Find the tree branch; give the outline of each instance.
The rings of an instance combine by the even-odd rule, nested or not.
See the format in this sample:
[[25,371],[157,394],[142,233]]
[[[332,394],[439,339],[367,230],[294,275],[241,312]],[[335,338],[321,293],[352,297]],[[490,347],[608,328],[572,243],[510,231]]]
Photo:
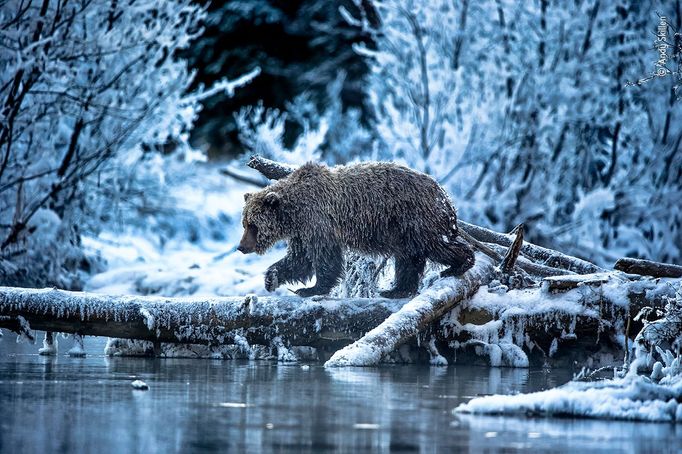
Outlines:
[[621,258],[614,264],[614,269],[622,271],[627,273],[643,275],[655,277],[665,277],[678,278],[682,277],[682,266],[671,264],[662,263],[639,259],[627,258]]

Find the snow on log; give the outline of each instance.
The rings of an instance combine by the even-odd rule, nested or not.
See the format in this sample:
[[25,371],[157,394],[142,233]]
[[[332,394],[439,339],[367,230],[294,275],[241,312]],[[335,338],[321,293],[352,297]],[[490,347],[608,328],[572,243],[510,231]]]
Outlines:
[[548,291],[555,291],[559,292],[576,288],[583,285],[594,286],[599,286],[608,282],[610,277],[613,274],[605,273],[596,273],[592,274],[580,275],[573,274],[569,275],[553,276],[546,277],[543,279]]
[[[666,306],[680,284],[679,280],[641,278],[634,281],[619,271],[607,275],[585,276],[592,283],[550,292],[548,286],[497,291],[493,282],[486,288],[482,288],[473,296],[441,319],[437,334],[453,348],[466,349],[472,346],[478,356],[488,356],[490,365],[518,367],[528,363],[529,353],[540,354],[548,363],[571,364],[575,361],[582,362],[591,357],[590,352],[595,352],[602,348],[618,356],[622,355],[628,344],[625,340],[625,335],[634,336],[642,327],[642,321],[634,318],[645,306],[660,310]],[[564,277],[570,279],[578,276],[572,275]],[[632,325],[628,333],[628,320]]]
[[[532,261],[522,255],[519,255],[516,262],[517,267],[534,276],[544,277],[569,274],[573,273],[572,271],[564,269],[551,267],[543,264]],[[460,232],[463,236],[467,235],[477,242],[486,246],[487,249],[493,251],[502,262],[504,256],[508,251],[508,249],[500,245],[493,243],[484,243],[480,242],[466,233],[464,229],[460,229]]]
[[385,321],[354,343],[338,351],[325,363],[325,367],[352,366],[369,366],[378,364],[384,356],[416,335],[426,327],[450,310],[457,304],[474,294],[482,286],[490,282],[494,275],[494,266],[490,259],[479,254],[476,258],[476,264],[462,276],[443,279],[436,282],[429,288],[406,304],[397,312],[388,317]]
[[[634,281],[619,272],[609,273],[607,281],[598,286],[584,285],[559,292],[548,292],[545,286],[526,289],[507,289],[498,282],[476,288],[494,274],[488,258],[480,257],[476,266],[461,278],[441,278],[413,301],[372,298],[340,299],[324,298],[276,297],[164,298],[149,296],[110,296],[48,289],[38,290],[0,287],[0,327],[31,336],[32,329],[148,341],[154,345],[201,344],[209,346],[230,345],[273,345],[275,338],[282,340],[280,347],[297,346],[317,348],[322,360],[331,352],[357,340],[382,323],[389,337],[383,340],[370,332],[361,344],[366,346],[366,340],[375,341],[374,358],[408,340],[410,350],[419,353],[418,342],[412,336],[421,330],[431,334],[422,340],[425,347],[429,338],[435,340],[439,352],[451,363],[471,359],[470,352],[492,365],[527,366],[530,359],[565,365],[569,357],[583,361],[597,345],[614,345],[605,339],[617,339],[623,335],[627,319],[635,316],[644,305],[662,309],[667,302],[666,297],[673,297],[679,281],[642,278]],[[634,325],[630,332],[633,336],[639,328]]]
[[627,258],[621,258],[614,264],[614,269],[628,273],[656,277],[663,277],[678,278],[682,277],[682,266],[671,264],[662,263],[639,259]]
[[334,299],[330,298],[317,300],[295,297],[198,297],[168,298],[149,296],[114,296],[49,289],[31,289],[0,287],[0,327],[17,331],[17,320],[25,321],[31,329],[58,332],[172,343],[217,345],[234,342],[234,331],[243,331],[248,342],[265,344],[278,335],[294,345],[316,345],[356,339],[399,309],[404,301],[379,298]]

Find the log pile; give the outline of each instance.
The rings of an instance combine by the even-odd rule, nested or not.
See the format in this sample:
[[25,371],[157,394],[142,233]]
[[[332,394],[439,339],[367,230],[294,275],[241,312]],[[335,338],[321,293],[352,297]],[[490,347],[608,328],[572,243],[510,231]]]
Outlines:
[[[618,343],[617,336],[628,325],[627,335],[633,338],[642,324],[634,316],[644,307],[662,308],[675,291],[669,279],[682,277],[682,267],[631,259],[618,260],[615,270],[605,270],[590,262],[523,241],[523,224],[507,235],[458,220],[461,234],[477,251],[476,265],[462,276],[438,279],[413,300],[389,300],[381,298],[348,298],[344,299],[284,297],[167,298],[134,296],[109,296],[47,289],[43,290],[0,287],[0,327],[27,335],[30,329],[148,341],[159,351],[159,344],[253,344],[274,346],[308,346],[318,349],[327,366],[375,365],[405,346],[421,350],[441,363],[454,360],[457,351],[474,350],[489,356],[493,365],[529,365],[525,355],[539,355],[545,361],[556,354],[557,347],[581,345],[587,349],[605,343]],[[269,180],[285,178],[296,168],[255,156],[247,164]],[[239,173],[240,180],[260,186],[260,180]]]

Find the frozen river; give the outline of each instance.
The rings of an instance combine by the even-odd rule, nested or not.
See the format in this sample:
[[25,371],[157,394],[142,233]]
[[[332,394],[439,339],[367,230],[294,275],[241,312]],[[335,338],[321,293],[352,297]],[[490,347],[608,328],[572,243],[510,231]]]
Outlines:
[[[535,419],[452,415],[452,409],[462,402],[479,395],[537,390],[564,383],[572,375],[567,371],[552,371],[472,367],[391,366],[326,370],[318,364],[305,367],[273,363],[188,359],[105,358],[102,354],[102,340],[87,339],[87,358],[72,358],[61,355],[51,358],[37,356],[37,345],[16,344],[12,333],[0,339],[0,451],[21,453],[70,452],[122,453],[189,452],[200,450],[264,452],[360,452],[364,450],[434,452],[491,452],[521,449],[560,452],[675,452],[682,439],[682,426],[570,419]],[[146,391],[133,390],[130,383],[136,379],[144,380],[151,388]],[[61,340],[64,353],[72,341]]]

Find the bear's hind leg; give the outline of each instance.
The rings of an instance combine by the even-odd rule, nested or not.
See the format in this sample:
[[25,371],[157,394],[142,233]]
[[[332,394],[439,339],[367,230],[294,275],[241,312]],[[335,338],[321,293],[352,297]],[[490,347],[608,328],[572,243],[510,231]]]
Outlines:
[[400,258],[396,257],[395,262],[395,277],[394,288],[390,290],[379,292],[382,297],[394,299],[408,297],[417,293],[420,278],[423,273],[425,266],[427,260],[423,257],[404,257]]
[[459,276],[468,270],[474,265],[475,259],[474,253],[469,245],[459,238],[447,240],[437,243],[430,253],[429,258],[434,261],[448,266],[448,268],[441,272],[441,277],[454,276]]
[[316,283],[313,287],[297,289],[296,294],[303,297],[307,297],[317,295],[325,295],[329,293],[333,287],[337,285],[343,273],[343,253],[341,247],[337,244],[332,243],[321,247],[317,252],[317,257],[314,264],[316,279]]

